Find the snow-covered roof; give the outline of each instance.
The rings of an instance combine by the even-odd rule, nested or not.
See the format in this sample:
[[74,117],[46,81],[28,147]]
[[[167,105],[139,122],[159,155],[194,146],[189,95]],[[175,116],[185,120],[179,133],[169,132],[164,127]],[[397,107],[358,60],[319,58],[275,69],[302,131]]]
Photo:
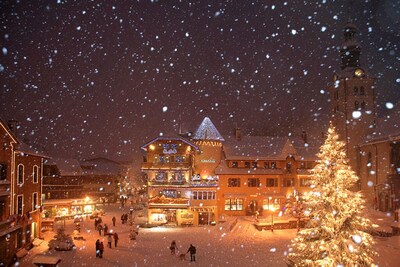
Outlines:
[[141,149],[147,151],[147,148],[149,145],[158,141],[180,141],[194,148],[198,151],[200,150],[198,146],[197,145],[182,137],[178,136],[162,136],[155,138],[141,146]]
[[193,140],[206,140],[221,141],[225,141],[221,134],[219,132],[214,125],[209,117],[205,117],[202,122],[198,128],[195,132],[193,138]]
[[79,162],[77,159],[71,159],[57,158],[53,158],[47,161],[46,161],[45,165],[56,165],[60,173],[60,176],[75,176],[82,175],[83,171]]
[[85,160],[80,162],[82,170],[85,175],[117,175],[121,174],[124,168],[121,164],[115,161],[105,158],[100,157],[98,158],[91,159]]
[[280,159],[283,160],[292,155],[296,160],[317,160],[316,154],[318,153],[318,148],[307,145],[301,140],[294,139],[290,139],[286,137],[256,136],[244,136],[240,138],[240,140],[234,137],[227,137],[223,147],[226,159],[231,160],[276,160]]

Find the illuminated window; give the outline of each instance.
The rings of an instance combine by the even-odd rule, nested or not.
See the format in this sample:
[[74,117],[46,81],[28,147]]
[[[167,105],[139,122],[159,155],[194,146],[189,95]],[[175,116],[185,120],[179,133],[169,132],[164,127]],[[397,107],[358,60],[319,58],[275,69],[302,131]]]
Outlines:
[[309,178],[300,178],[300,187],[309,187],[311,184],[311,179]]
[[234,198],[236,199],[225,199],[225,206],[224,210],[229,211],[243,210],[243,199],[238,199]]

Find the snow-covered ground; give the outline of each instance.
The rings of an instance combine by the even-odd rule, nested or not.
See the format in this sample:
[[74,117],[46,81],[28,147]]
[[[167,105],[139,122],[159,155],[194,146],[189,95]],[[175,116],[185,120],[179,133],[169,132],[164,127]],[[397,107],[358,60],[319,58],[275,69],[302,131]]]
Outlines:
[[[166,266],[241,266],[286,266],[285,262],[288,244],[296,234],[296,230],[257,231],[253,226],[254,218],[250,217],[242,217],[234,224],[235,218],[230,218],[224,223],[214,226],[174,228],[160,227],[145,229],[140,229],[138,239],[134,241],[128,240],[129,226],[121,224],[119,218],[123,212],[128,212],[129,208],[122,209],[116,205],[105,206],[106,214],[102,220],[112,229],[118,233],[120,238],[118,248],[107,248],[107,239],[103,236],[99,237],[98,231],[94,231],[94,221],[89,219],[81,223],[82,234],[86,241],[75,241],[76,249],[72,251],[48,251],[47,242],[56,234],[50,230],[43,235],[45,239],[41,244],[34,248],[19,262],[18,266],[33,266],[32,261],[35,255],[42,253],[49,255],[60,257],[62,260],[59,266]],[[400,258],[400,236],[387,238],[376,238],[376,249],[380,255],[377,259],[378,266],[397,266]],[[171,255],[169,247],[172,240],[176,240],[179,250],[178,254],[186,253],[190,243],[197,247],[196,263],[191,263],[187,254],[185,261],[180,261],[178,255]],[[104,258],[100,259],[95,257],[95,241],[100,238],[105,244]],[[389,224],[392,217],[376,212],[374,220],[384,225]],[[72,233],[75,225],[69,220],[66,224],[67,233]],[[117,217],[117,226],[112,228],[111,216]],[[145,221],[145,217],[136,217],[136,222]],[[135,211],[136,214],[141,212],[146,215],[145,211]]]

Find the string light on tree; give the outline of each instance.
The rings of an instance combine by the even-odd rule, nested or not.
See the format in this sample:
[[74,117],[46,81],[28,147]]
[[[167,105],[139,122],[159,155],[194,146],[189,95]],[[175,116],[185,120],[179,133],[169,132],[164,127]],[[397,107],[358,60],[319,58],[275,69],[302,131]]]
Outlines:
[[362,213],[365,201],[360,193],[348,190],[357,182],[358,178],[349,166],[344,143],[340,141],[335,129],[331,126],[324,144],[320,147],[319,162],[312,171],[311,192],[304,196],[305,214],[309,220],[307,229],[302,229],[291,243],[288,258],[288,266],[375,266],[372,257],[377,253],[372,250],[373,241],[371,235],[366,232],[372,228],[370,221],[362,217]]

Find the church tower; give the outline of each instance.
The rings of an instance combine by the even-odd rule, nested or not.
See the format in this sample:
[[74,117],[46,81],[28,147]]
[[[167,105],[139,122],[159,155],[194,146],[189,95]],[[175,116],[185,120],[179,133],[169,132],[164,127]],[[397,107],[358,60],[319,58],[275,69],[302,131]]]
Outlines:
[[200,125],[194,134],[193,139],[194,143],[199,147],[201,152],[195,156],[195,161],[194,166],[196,174],[200,175],[200,178],[203,179],[211,178],[215,176],[214,170],[220,163],[222,155],[222,144],[225,140],[224,139],[210,119],[209,117],[205,117]]
[[341,63],[341,70],[335,73],[333,79],[333,83],[330,88],[332,115],[331,119],[338,132],[340,137],[346,144],[347,153],[353,170],[359,173],[357,166],[357,159],[359,156],[356,147],[371,137],[375,129],[376,117],[375,92],[374,93],[375,79],[360,62],[361,48],[356,38],[357,28],[353,23],[349,22],[343,29],[344,37],[344,42],[340,51]]

